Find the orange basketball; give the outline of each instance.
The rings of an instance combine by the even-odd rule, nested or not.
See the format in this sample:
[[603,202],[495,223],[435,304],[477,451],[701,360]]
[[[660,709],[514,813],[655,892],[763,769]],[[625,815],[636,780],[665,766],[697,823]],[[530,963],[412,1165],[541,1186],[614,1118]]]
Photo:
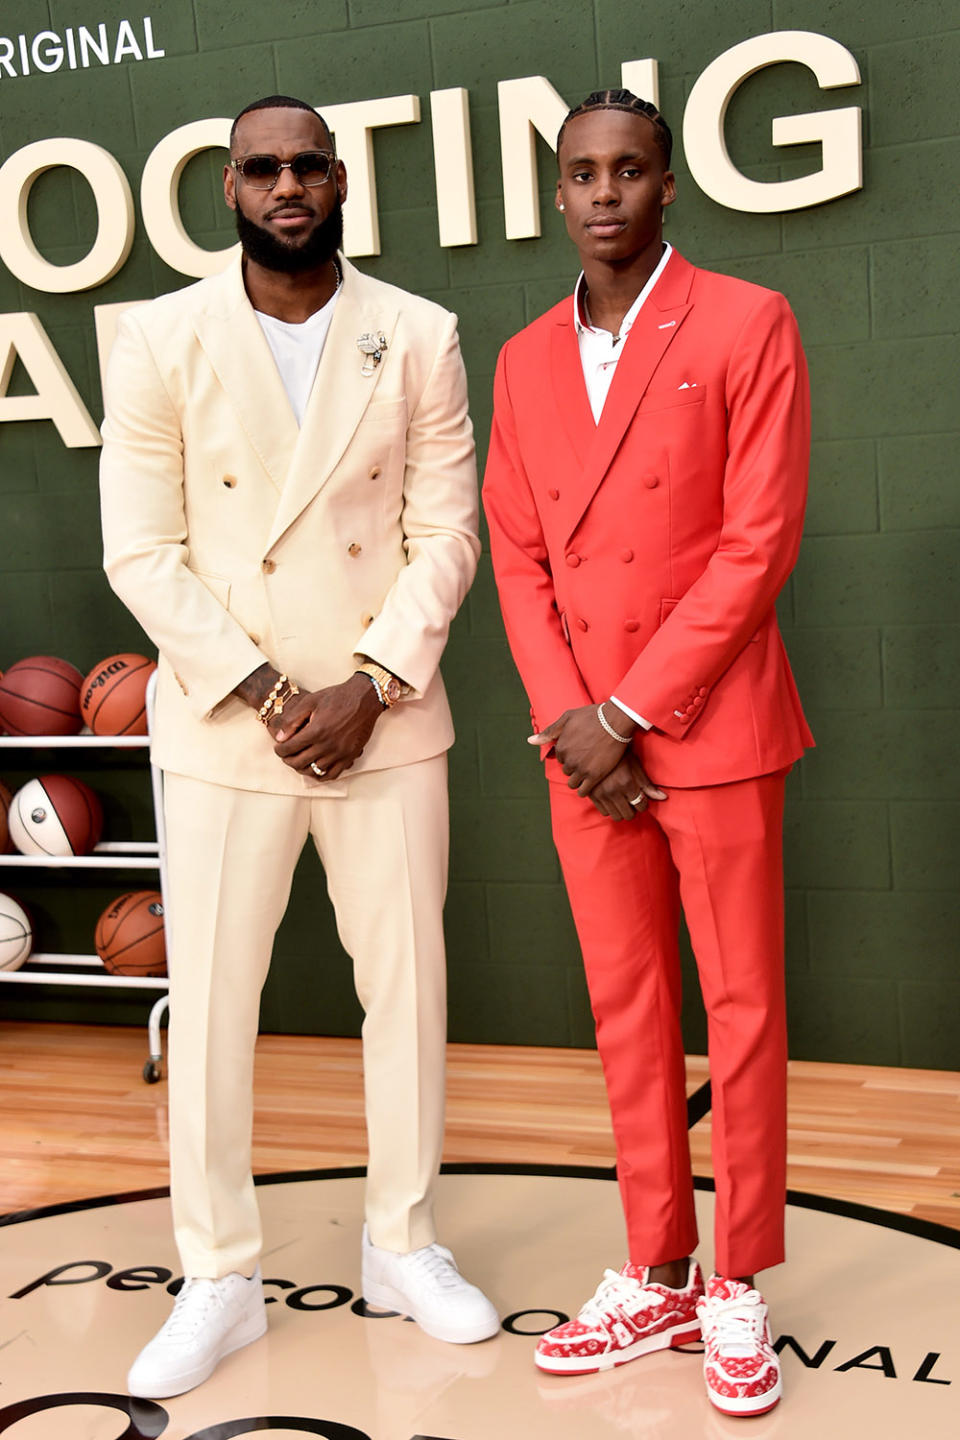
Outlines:
[[95,735],[147,735],[145,691],[150,677],[157,665],[142,654],[121,653],[108,657],[92,669],[83,680],[81,691],[81,711],[83,720]]
[[11,853],[15,848],[10,836],[7,816],[12,798],[12,793],[4,783],[0,780],[0,854]]
[[19,661],[10,667],[0,680],[0,727],[13,735],[68,735],[78,733],[82,725],[80,710],[80,691],[83,677],[75,667],[57,657],[37,656]]
[[122,894],[100,915],[95,932],[95,947],[106,969],[114,974],[132,976],[158,976],[166,974],[166,958],[162,896],[159,891],[138,891]]

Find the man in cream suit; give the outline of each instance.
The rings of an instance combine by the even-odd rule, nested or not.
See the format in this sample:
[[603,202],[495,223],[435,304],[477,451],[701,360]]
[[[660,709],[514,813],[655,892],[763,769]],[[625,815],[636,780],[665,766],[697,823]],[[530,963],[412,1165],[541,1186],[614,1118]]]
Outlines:
[[369,1161],[363,1241],[363,1292],[369,1302],[410,1314],[430,1335],[452,1342],[478,1341],[498,1331],[496,1311],[435,1242],[431,1195],[442,1144],[446,1005],[442,921],[448,849],[446,755],[454,733],[438,666],[449,626],[473,578],[478,552],[474,448],[455,318],[429,302],[362,275],[339,255],[347,177],[323,120],[303,101],[273,96],[245,108],[234,124],[223,190],[237,221],[243,255],[222,274],[161,298],[122,318],[107,377],[102,480],[105,565],[111,583],[157,645],[161,659],[152,756],[164,772],[169,875],[171,1188],[176,1236],[187,1281],[168,1322],[138,1357],[128,1379],[133,1394],[160,1399],[203,1382],[223,1356],[265,1333],[259,1265],[261,1234],[251,1175],[252,1066],[261,990],[297,858],[309,834],[317,847],[362,1004]]

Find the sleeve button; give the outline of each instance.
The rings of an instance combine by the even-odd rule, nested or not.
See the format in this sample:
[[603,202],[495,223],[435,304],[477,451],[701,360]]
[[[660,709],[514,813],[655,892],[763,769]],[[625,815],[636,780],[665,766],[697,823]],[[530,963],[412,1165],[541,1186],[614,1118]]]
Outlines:
[[358,542],[352,542],[348,547],[348,552],[352,557],[356,557],[361,553],[362,547]]
[[557,501],[559,498],[559,490],[552,488],[548,490],[549,498],[553,501]]
[[631,563],[634,557],[634,551],[628,548],[621,551],[620,556],[623,563]]

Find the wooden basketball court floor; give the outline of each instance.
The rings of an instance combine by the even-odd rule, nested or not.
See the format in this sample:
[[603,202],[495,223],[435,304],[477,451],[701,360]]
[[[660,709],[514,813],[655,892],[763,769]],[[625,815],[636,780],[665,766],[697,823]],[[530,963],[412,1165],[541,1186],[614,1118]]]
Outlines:
[[[370,1311],[361,1298],[358,1251],[365,1152],[359,1041],[263,1035],[258,1052],[254,1157],[265,1229],[264,1274],[270,1305],[267,1337],[226,1360],[201,1388],[157,1406],[128,1398],[123,1377],[133,1355],[167,1314],[177,1271],[167,1201],[167,1083],[144,1084],[145,1034],[141,1029],[0,1022],[0,1435],[17,1440],[131,1440],[224,1440],[263,1429],[347,1440],[544,1440],[723,1440],[740,1432],[758,1440],[897,1440],[914,1431],[935,1440],[960,1434],[960,1312],[960,1073],[792,1062],[790,1069],[788,1263],[762,1278],[784,1367],[785,1399],[770,1415],[746,1422],[719,1417],[705,1401],[697,1356],[668,1350],[605,1374],[554,1379],[532,1366],[533,1338],[585,1300],[607,1266],[621,1264],[623,1239],[611,1133],[598,1057],[593,1051],[451,1045],[445,1165],[437,1190],[442,1240],[452,1245],[467,1274],[485,1285],[504,1319],[500,1336],[479,1346],[444,1346],[390,1313]],[[710,1264],[712,1219],[706,1060],[692,1055],[686,1064],[702,1263]]]

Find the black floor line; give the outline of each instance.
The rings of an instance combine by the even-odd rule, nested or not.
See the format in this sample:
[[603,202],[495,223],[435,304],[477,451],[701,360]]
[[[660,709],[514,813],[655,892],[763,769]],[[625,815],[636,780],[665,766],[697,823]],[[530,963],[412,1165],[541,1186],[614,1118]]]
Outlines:
[[712,1101],[711,1083],[709,1079],[689,1096],[687,1100],[687,1113],[688,1129],[692,1129],[711,1109]]

